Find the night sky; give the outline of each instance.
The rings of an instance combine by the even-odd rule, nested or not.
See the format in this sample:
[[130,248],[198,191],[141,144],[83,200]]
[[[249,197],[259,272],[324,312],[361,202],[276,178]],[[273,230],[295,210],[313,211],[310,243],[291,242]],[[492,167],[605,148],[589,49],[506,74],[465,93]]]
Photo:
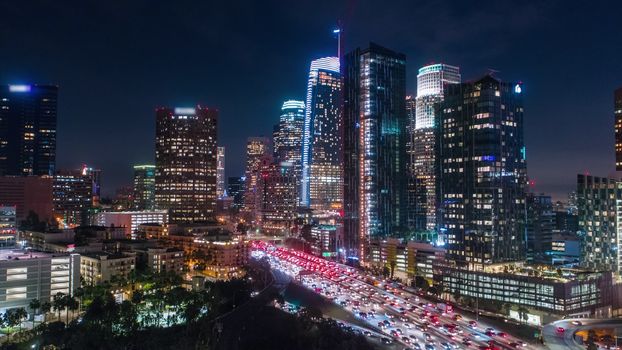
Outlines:
[[500,79],[523,82],[528,172],[537,189],[563,199],[575,186],[577,172],[614,176],[613,113],[613,89],[622,85],[622,1],[513,1],[298,1],[156,1],[152,0],[110,1],[1,1],[0,5],[0,83],[52,83],[60,85],[58,128],[57,168],[77,168],[82,162],[103,169],[103,193],[112,194],[117,187],[131,184],[132,164],[154,162],[155,107],[202,104],[220,109],[219,143],[227,147],[226,176],[242,175],[246,136],[270,135],[284,99],[304,99],[310,59],[336,54],[336,40],[331,32],[339,18],[346,29],[345,45],[348,50],[372,41],[407,55],[407,90],[415,96],[417,68],[427,63],[440,62],[460,66],[464,80],[473,80],[493,68]]

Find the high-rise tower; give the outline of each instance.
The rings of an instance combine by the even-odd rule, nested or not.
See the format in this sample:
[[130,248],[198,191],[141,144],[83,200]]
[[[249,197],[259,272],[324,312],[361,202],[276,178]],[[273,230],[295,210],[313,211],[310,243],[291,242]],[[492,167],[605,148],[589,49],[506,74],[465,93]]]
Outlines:
[[225,193],[225,147],[218,147],[217,162],[217,169],[216,192],[217,198],[223,197]]
[[156,165],[135,165],[134,168],[133,204],[133,208],[136,210],[154,210],[156,205],[155,200],[155,181]]
[[57,105],[58,87],[51,85],[1,85],[0,90],[0,175],[48,175],[52,177],[55,173]]
[[407,166],[406,161],[407,123],[405,100],[405,55],[390,50],[371,43],[367,49],[357,49],[346,55],[344,71],[344,240],[348,255],[354,254],[361,259],[366,259],[366,248],[370,237],[379,237],[399,234],[405,228],[407,221]]
[[301,205],[322,211],[337,210],[341,208],[342,202],[341,134],[341,109],[340,105],[341,83],[341,77],[338,57],[324,57],[311,62],[308,84],[303,141],[301,195]]
[[616,164],[616,171],[622,171],[622,87],[614,90],[614,107],[615,129],[615,142]]
[[190,222],[207,220],[213,217],[216,205],[217,149],[217,130],[218,110],[198,106],[194,108],[157,108],[156,113],[156,159],[155,192],[156,208],[169,210],[169,218],[171,222]]
[[460,265],[473,264],[477,265],[520,260],[525,256],[524,235],[526,169],[525,148],[523,137],[522,84],[503,82],[489,75],[473,82],[446,85],[444,96],[440,109],[437,143],[437,189],[439,208],[440,230],[446,234],[448,246],[447,257]]
[[436,229],[436,212],[437,208],[436,201],[435,175],[436,153],[435,147],[436,141],[435,137],[438,126],[436,105],[443,100],[444,87],[448,84],[460,84],[461,78],[458,67],[442,64],[434,64],[420,68],[417,77],[417,86],[416,109],[414,127],[410,130],[412,140],[410,153],[411,175],[411,182],[414,193],[414,200],[412,209],[414,213],[414,231],[431,231]]
[[[274,141],[274,152],[276,163],[289,163],[292,167],[292,171],[295,176],[296,181],[300,186],[302,173],[302,162],[303,134],[305,118],[305,105],[303,101],[290,100],[283,102],[279,123],[276,125],[273,137]],[[296,190],[297,198],[300,187]]]

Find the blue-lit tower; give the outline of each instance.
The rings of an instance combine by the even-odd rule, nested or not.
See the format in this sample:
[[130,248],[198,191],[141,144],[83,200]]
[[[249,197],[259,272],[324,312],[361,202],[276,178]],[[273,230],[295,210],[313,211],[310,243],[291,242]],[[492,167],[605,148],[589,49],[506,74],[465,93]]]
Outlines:
[[341,86],[341,77],[338,57],[326,57],[312,61],[309,74],[305,115],[302,158],[301,205],[307,207],[321,211],[340,210],[342,203],[342,178],[341,155],[342,150],[341,137],[342,133],[340,100]]

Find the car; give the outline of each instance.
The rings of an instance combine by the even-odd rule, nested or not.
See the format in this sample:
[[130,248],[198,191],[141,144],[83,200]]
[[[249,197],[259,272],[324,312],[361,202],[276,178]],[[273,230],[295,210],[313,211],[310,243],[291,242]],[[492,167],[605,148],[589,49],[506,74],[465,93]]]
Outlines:
[[581,326],[582,324],[582,322],[577,320],[573,321],[571,323],[576,326]]
[[391,333],[391,336],[398,338],[399,338],[400,334],[395,330],[391,330],[390,335]]
[[381,339],[382,343],[389,345],[392,344],[392,340],[388,338],[384,337]]
[[458,314],[456,314],[453,316],[453,320],[458,321],[462,319],[462,316]]
[[424,333],[424,337],[427,342],[433,341],[432,340],[432,336],[428,333]]
[[413,344],[413,346],[414,350],[422,350],[422,347],[417,343]]
[[520,344],[516,342],[511,342],[509,345],[510,347],[517,348],[521,347],[521,344]]
[[471,321],[469,321],[469,325],[470,327],[475,329],[476,327],[477,329],[477,322],[473,320]]
[[504,332],[499,332],[498,334],[497,332],[497,336],[504,337],[502,338],[507,338],[508,336],[508,334]]
[[562,327],[557,327],[557,329],[556,329],[558,333],[564,333],[565,331],[566,330]]
[[472,344],[472,340],[469,338],[464,338],[462,342],[463,345],[470,346]]
[[408,344],[410,344],[411,341],[409,337],[403,336],[402,339],[402,341]]
[[411,329],[412,327],[413,326],[409,323],[404,323],[403,326],[408,329]]
[[425,350],[434,350],[437,349],[433,346],[435,345],[430,344],[426,344],[425,346]]
[[441,343],[441,345],[442,349],[447,350],[452,350],[452,346],[448,343],[445,342]]
[[397,328],[395,330],[398,334],[402,335],[400,334],[403,334],[403,331],[401,329]]

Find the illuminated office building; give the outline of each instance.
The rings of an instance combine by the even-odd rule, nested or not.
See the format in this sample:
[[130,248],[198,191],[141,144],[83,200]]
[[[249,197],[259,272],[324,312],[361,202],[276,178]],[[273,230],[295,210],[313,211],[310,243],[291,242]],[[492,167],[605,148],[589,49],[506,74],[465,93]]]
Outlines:
[[133,199],[132,197],[133,205],[134,210],[155,210],[155,175],[156,169],[155,165],[136,165],[134,168],[134,176]]
[[155,193],[156,209],[169,209],[169,220],[173,223],[203,221],[213,218],[216,206],[217,150],[217,132],[218,110],[198,106],[194,108],[168,108],[164,107],[156,109],[156,158]]
[[614,90],[614,107],[615,129],[615,141],[616,163],[616,171],[622,171],[622,87]]
[[371,43],[368,49],[357,49],[345,56],[344,79],[344,240],[348,256],[355,256],[361,259],[366,259],[366,251],[370,238],[383,237],[399,234],[407,225],[407,177],[406,145],[408,136],[406,130],[408,122],[406,115],[405,68],[406,59],[404,55]]
[[229,197],[233,198],[232,207],[238,209],[242,208],[243,204],[245,187],[245,177],[229,177],[227,183],[227,193]]
[[436,158],[435,153],[437,122],[436,107],[443,99],[444,85],[460,83],[461,79],[458,67],[442,64],[432,64],[419,69],[417,77],[417,88],[416,109],[414,127],[411,131],[412,147],[410,152],[411,176],[414,192],[414,205],[412,209],[414,213],[414,230],[419,231],[431,231],[436,229],[436,213],[437,207],[436,202],[435,169]]
[[526,198],[526,206],[527,210],[526,217],[526,255],[527,261],[545,263],[550,260],[549,254],[552,250],[553,231],[555,226],[555,215],[553,208],[551,197],[543,194],[527,193]]
[[526,166],[523,133],[523,116],[522,87],[520,83],[503,82],[488,75],[478,80],[467,83],[445,85],[444,98],[440,108],[437,143],[437,178],[440,230],[446,234],[448,247],[447,252],[448,259],[462,266],[472,263],[476,266],[524,259],[525,254],[524,243]]
[[341,155],[342,150],[341,139],[341,110],[340,106],[341,80],[339,57],[326,57],[311,61],[307,90],[302,158],[301,205],[307,207],[321,211],[340,210],[342,203],[342,178]]
[[55,172],[57,107],[58,87],[51,85],[0,85],[0,175],[44,175],[53,176]]
[[258,199],[257,194],[257,187],[259,172],[261,168],[263,158],[267,157],[271,157],[272,147],[270,139],[266,137],[249,137],[247,141],[245,183],[243,211],[248,214],[251,218],[255,218],[256,203]]
[[409,95],[406,98],[406,115],[408,120],[407,129],[408,137],[406,147],[407,157],[408,161],[407,166],[408,175],[407,190],[408,195],[407,224],[409,229],[412,230],[417,226],[416,221],[417,217],[415,209],[416,207],[416,193],[414,165],[415,154],[413,145],[416,116],[416,98]]
[[270,157],[263,157],[257,188],[257,203],[256,220],[260,225],[263,232],[267,234],[288,234],[293,226],[296,215],[296,210],[298,206],[297,185],[294,168],[290,162],[272,163]]
[[94,208],[94,199],[93,193],[94,185],[94,178],[91,173],[84,171],[84,168],[79,170],[58,170],[54,178],[52,191],[55,217],[61,227],[72,227],[86,225],[90,225],[91,216]]
[[581,239],[581,266],[596,271],[612,271],[618,274],[622,274],[622,181],[612,179],[579,174],[577,184],[579,235]]
[[225,147],[218,147],[217,162],[217,187],[216,185],[217,191],[217,198],[222,198],[225,193]]
[[305,117],[305,105],[303,101],[288,100],[284,102],[281,110],[281,114],[279,122],[275,127],[273,138],[274,142],[274,149],[275,161],[279,163],[284,162],[291,163],[295,174],[297,183],[301,183],[302,169],[302,149],[303,133]]

